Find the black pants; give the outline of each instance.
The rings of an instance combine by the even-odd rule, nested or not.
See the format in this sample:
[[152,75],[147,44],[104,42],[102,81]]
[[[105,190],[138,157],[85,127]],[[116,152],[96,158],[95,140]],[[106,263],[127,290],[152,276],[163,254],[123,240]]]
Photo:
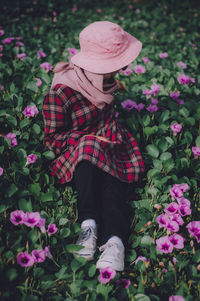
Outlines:
[[104,244],[111,236],[116,235],[120,237],[125,245],[127,244],[130,225],[130,209],[128,205],[129,193],[133,187],[133,184],[127,183],[121,181],[92,164],[91,162],[85,160],[76,165],[74,176],[75,185],[78,195],[78,202],[77,204],[80,223],[86,219],[94,218],[98,225],[98,234],[100,237],[100,244]]

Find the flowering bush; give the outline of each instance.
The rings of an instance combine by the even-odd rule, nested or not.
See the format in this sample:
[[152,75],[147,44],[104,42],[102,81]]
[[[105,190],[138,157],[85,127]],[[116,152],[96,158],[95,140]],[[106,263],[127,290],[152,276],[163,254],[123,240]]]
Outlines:
[[[2,6],[2,22],[0,26],[0,161],[0,253],[1,263],[0,274],[1,280],[0,297],[4,300],[35,300],[56,301],[95,300],[188,301],[200,301],[200,219],[199,215],[200,199],[199,177],[200,173],[200,137],[199,122],[200,118],[199,87],[200,82],[198,53],[199,49],[199,13],[192,3],[169,1],[159,2],[154,0],[149,2],[130,1],[97,1],[92,6],[89,0],[83,2],[55,1],[20,1],[20,8],[15,1],[11,0]],[[139,143],[147,171],[130,196],[130,215],[131,223],[124,272],[117,272],[110,269],[96,270],[95,264],[99,254],[97,250],[94,261],[86,262],[84,258],[74,258],[73,254],[81,248],[75,244],[80,230],[77,220],[76,202],[77,198],[75,188],[68,186],[56,186],[54,177],[49,174],[48,165],[55,157],[54,153],[45,149],[43,141],[44,129],[42,114],[42,106],[44,95],[49,89],[53,74],[52,70],[58,61],[68,61],[78,50],[78,34],[88,23],[99,19],[116,22],[143,42],[143,49],[137,59],[124,70],[120,70],[117,77],[127,89],[120,93],[116,93],[115,100],[116,118],[126,126]]]

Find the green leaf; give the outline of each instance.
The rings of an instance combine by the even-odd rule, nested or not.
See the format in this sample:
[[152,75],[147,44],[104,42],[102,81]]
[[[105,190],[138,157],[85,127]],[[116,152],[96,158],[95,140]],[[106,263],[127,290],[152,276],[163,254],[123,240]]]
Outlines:
[[161,154],[160,159],[161,161],[165,161],[171,158],[172,156],[172,154],[168,152],[165,152]]
[[149,115],[145,115],[144,117],[143,115],[142,122],[144,127],[146,127],[150,124],[151,120]]
[[79,245],[73,244],[69,244],[66,246],[66,250],[71,253],[73,253],[78,251],[84,248],[84,247]]
[[189,112],[187,108],[183,107],[179,110],[179,114],[185,118],[187,118],[189,116]]
[[66,218],[61,218],[59,221],[59,226],[62,226],[67,224],[68,223],[68,219]]
[[200,147],[200,136],[198,136],[195,141],[196,146]]
[[45,151],[43,154],[46,159],[48,160],[52,160],[56,157],[55,156],[54,152],[50,151]]
[[170,118],[170,111],[169,110],[165,110],[164,113],[163,111],[159,119],[160,123],[164,123],[166,121]]
[[37,92],[38,90],[38,88],[35,81],[32,81],[28,83],[26,87],[28,89],[34,92]]
[[154,244],[154,242],[153,238],[148,235],[146,235],[142,237],[141,242],[142,245],[149,245]]
[[41,196],[40,195],[41,189],[41,187],[39,183],[33,183],[35,184],[30,184],[29,187],[30,192],[37,197]]
[[28,234],[29,241],[30,239],[33,244],[37,241],[38,241],[39,238],[38,233],[36,229],[32,229]]
[[[59,279],[66,279],[66,274],[68,274],[67,272],[67,268],[68,267],[64,266],[58,271],[60,272],[55,273],[55,276]],[[67,276],[68,279],[68,275]]]
[[80,267],[84,266],[87,262],[87,261],[86,259],[82,257],[78,257],[78,258],[73,259],[71,263],[71,268],[73,272],[76,272]]
[[138,301],[151,301],[149,297],[143,294],[138,294],[136,295],[135,296],[135,300]]
[[20,122],[19,127],[20,125],[20,129],[22,129],[29,125],[30,125],[31,121],[27,118],[25,119],[24,119],[21,121]]
[[30,199],[28,200],[22,198],[22,200],[21,198],[18,202],[19,209],[25,212],[32,212],[32,203]]
[[97,265],[93,264],[89,267],[88,274],[88,276],[92,278],[95,274],[96,272],[96,266]]
[[154,145],[152,144],[148,144],[150,145],[147,145],[146,149],[148,154],[153,157],[156,158],[159,156],[159,152],[158,148]]
[[194,256],[193,257],[193,261],[199,263],[200,261],[200,250],[196,250]]
[[46,193],[42,193],[41,197],[41,201],[43,202],[47,202],[55,200],[53,198],[53,193],[49,192]]
[[21,148],[19,150],[18,148],[17,155],[18,159],[20,163],[20,165],[24,167],[26,165],[27,161],[27,154],[25,150]]
[[41,130],[40,126],[36,123],[34,123],[33,126],[33,131],[36,132],[34,133],[38,135],[41,131]]
[[7,270],[6,275],[9,280],[9,281],[13,281],[15,278],[16,280],[16,278],[18,275],[18,273],[16,269],[14,268],[10,268],[12,269]]
[[7,189],[5,195],[6,197],[11,198],[18,190],[17,186],[16,185],[12,183]]
[[191,133],[188,131],[187,130],[184,134],[184,138],[186,139],[187,144],[189,144],[193,141],[193,137]]
[[69,228],[64,228],[60,230],[60,237],[65,238],[69,236],[71,232]]

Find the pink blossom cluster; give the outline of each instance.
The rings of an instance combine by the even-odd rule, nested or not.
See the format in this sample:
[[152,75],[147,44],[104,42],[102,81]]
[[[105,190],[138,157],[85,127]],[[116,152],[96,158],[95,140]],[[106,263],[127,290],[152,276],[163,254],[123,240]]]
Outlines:
[[178,68],[179,67],[183,67],[181,68],[185,69],[187,68],[187,65],[181,61],[177,63]]
[[142,59],[145,64],[149,62],[150,61],[148,57],[143,57]]
[[41,232],[43,233],[47,232],[49,234],[47,235],[51,235],[56,233],[58,229],[55,224],[50,224],[48,227],[47,231],[46,230],[45,225],[46,221],[45,218],[41,218],[40,213],[38,212],[27,212],[25,213],[21,210],[15,210],[10,213],[10,221],[16,226],[20,225],[18,224],[23,224],[27,226],[32,228],[36,227],[40,228]]
[[28,105],[24,110],[22,113],[27,117],[30,118],[28,117],[33,117],[37,114],[39,113],[39,112],[36,106],[34,105]]
[[166,52],[162,53],[160,53],[159,56],[160,58],[164,58],[168,57],[168,53]]
[[68,48],[68,51],[70,55],[68,58],[69,62],[70,60],[74,55],[78,53],[78,50],[75,48]]
[[51,69],[52,71],[52,67],[53,68],[51,64],[47,62],[43,62],[45,63],[40,64],[40,67],[46,71],[48,73]]
[[38,158],[37,155],[33,154],[31,154],[27,156],[27,165],[35,163]]
[[170,127],[173,132],[174,136],[176,136],[178,132],[179,133],[181,131],[182,127],[182,125],[177,123],[175,123],[170,126]]
[[179,99],[180,93],[177,91],[172,91],[174,92],[170,92],[170,97],[175,100],[176,100],[176,102],[180,105],[184,104],[184,100],[183,99]]
[[37,54],[38,59],[45,57],[46,57],[46,55],[43,51],[39,50],[38,49]]
[[145,73],[146,71],[145,67],[141,65],[136,65],[134,68],[134,70],[136,74]]
[[4,170],[0,165],[0,176],[2,176],[4,171]]
[[190,77],[190,76],[184,74],[180,74],[177,79],[180,84],[188,85],[192,82],[193,83],[195,83],[195,79]]
[[187,228],[189,233],[196,238],[196,239],[199,244],[200,240],[200,221],[193,221],[189,223],[186,227]]
[[16,139],[16,134],[11,132],[7,133],[9,134],[4,135],[4,138],[6,138],[10,139],[11,143],[11,147],[13,147],[17,145],[18,145],[18,143]]
[[51,258],[52,258],[52,255],[50,251],[50,247],[48,246],[44,248],[46,249],[37,249],[33,250],[31,254],[30,254],[27,252],[22,252],[18,253],[17,258],[17,263],[23,267],[29,267],[34,265],[34,263],[40,263],[45,261],[46,257]]
[[131,100],[132,99],[126,99],[125,101],[121,102],[122,107],[127,110],[130,111],[134,108],[140,112],[144,107],[145,105],[142,103],[137,104],[136,102]]
[[[180,226],[184,225],[183,217],[191,214],[191,210],[190,206],[191,204],[189,200],[183,197],[183,193],[187,191],[189,187],[187,183],[182,184],[174,184],[170,190],[170,194],[173,200],[175,200],[178,202],[172,202],[164,209],[165,213],[162,214],[157,217],[156,220],[159,224],[160,227],[167,229],[167,235],[160,238],[156,240],[157,247],[161,252],[166,253],[171,253],[174,248],[179,249],[184,248],[184,238],[180,235],[175,232],[179,231]],[[173,234],[169,236],[172,232]]]
[[154,82],[151,86],[151,89],[145,89],[142,91],[145,96],[146,94],[147,99],[151,97],[151,95],[152,95],[156,96],[160,90],[161,88],[161,86],[155,83]]
[[26,57],[27,56],[26,53],[19,53],[21,54],[17,54],[17,58],[21,59],[19,60],[24,60]]
[[200,155],[200,147],[196,146],[193,146],[192,149],[193,154],[195,159],[199,157]]

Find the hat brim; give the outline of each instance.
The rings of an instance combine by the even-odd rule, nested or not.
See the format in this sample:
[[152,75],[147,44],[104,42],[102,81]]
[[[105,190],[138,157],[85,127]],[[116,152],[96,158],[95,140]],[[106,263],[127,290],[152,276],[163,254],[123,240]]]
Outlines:
[[117,56],[113,56],[112,58],[100,59],[99,59],[92,57],[87,56],[82,52],[81,51],[76,54],[71,58],[71,62],[75,65],[80,67],[90,72],[94,73],[103,74],[113,72],[121,69],[135,60],[139,54],[142,48],[142,43],[134,37],[128,33],[126,31],[127,38],[129,42],[128,45],[127,49],[122,54]]

